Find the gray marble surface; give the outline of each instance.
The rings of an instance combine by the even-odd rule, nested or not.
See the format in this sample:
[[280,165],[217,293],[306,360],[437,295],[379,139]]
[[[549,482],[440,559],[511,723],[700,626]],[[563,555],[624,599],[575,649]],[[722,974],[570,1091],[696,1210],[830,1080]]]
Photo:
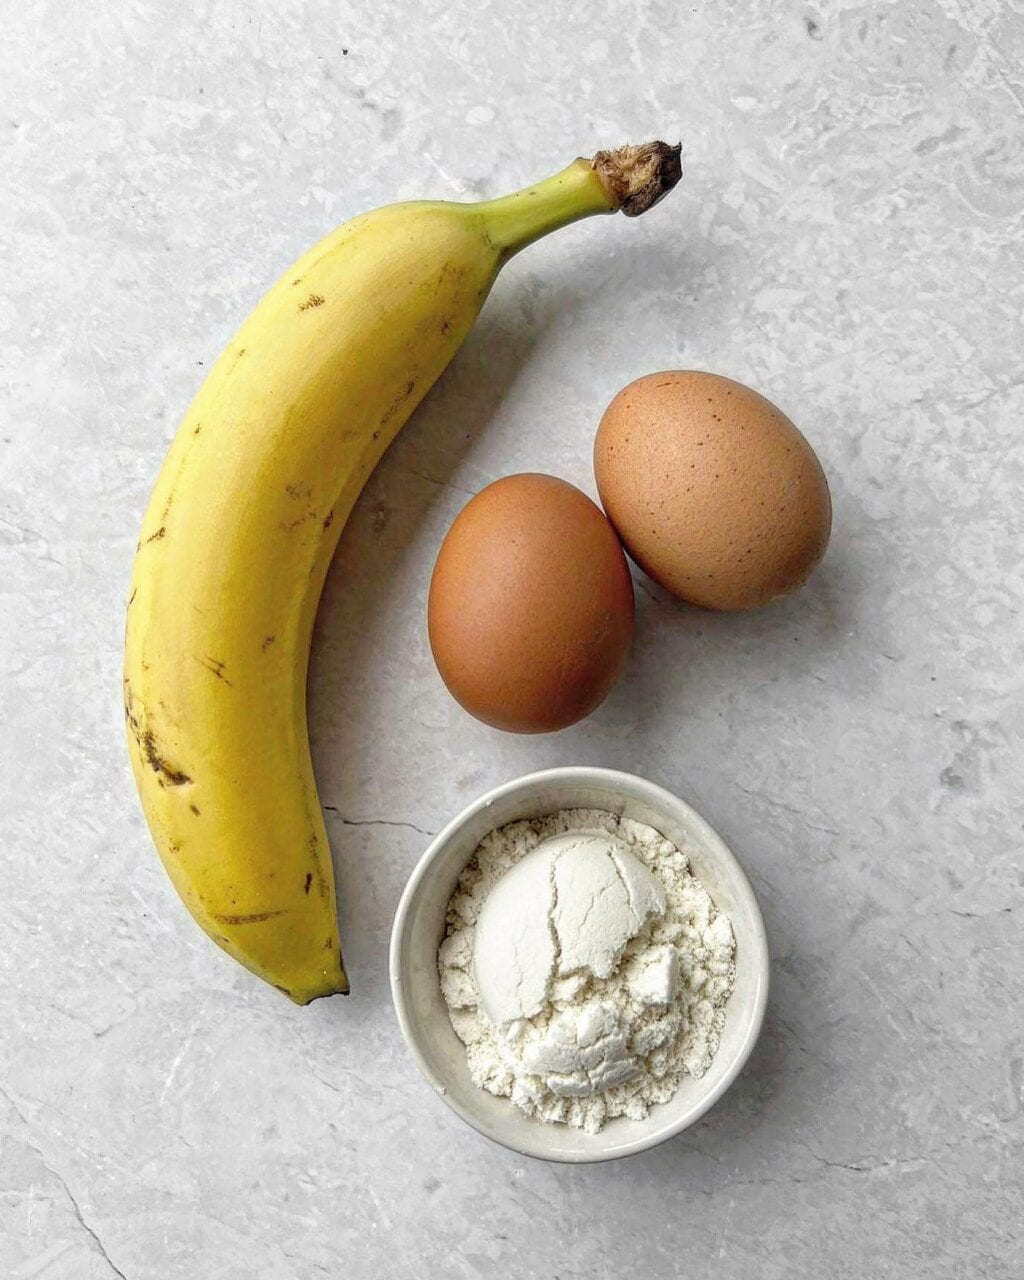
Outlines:
[[[1021,694],[1024,110],[1024,9],[1019,0],[925,0],[921,3],[500,3],[105,0],[85,8],[28,0],[6,5],[0,54],[0,414],[0,859],[0,1275],[20,1280],[299,1280],[398,1277],[1018,1277],[1022,1272]],[[575,154],[652,135],[684,138],[685,184],[649,218],[592,220],[534,247],[504,273],[474,335],[374,476],[343,539],[321,610],[309,691],[316,763],[334,845],[352,997],[299,1010],[231,964],[188,920],[153,854],[126,767],[119,692],[123,607],[138,525],[165,446],[211,360],[272,277],[322,233],[357,211],[401,197],[495,195],[558,168]],[[774,984],[765,1033],[742,1079],[699,1126],[653,1153],[603,1168],[550,1167],[516,1158],[465,1129],[419,1080],[391,1014],[385,952],[395,901],[426,837],[484,788],[532,767],[595,762],[638,771],[688,797],[732,843],[750,873],[770,928]],[[639,639],[625,681],[589,722],[549,739],[508,738],[469,720],[444,693],[425,645],[424,594],[439,539],[469,493],[511,470],[548,469],[594,492],[589,457],[595,422],[614,392],[634,375],[673,366],[710,368],[748,382],[784,407],[819,449],[833,488],[836,527],[828,559],[802,595],[752,616],[706,616],[639,582]]]

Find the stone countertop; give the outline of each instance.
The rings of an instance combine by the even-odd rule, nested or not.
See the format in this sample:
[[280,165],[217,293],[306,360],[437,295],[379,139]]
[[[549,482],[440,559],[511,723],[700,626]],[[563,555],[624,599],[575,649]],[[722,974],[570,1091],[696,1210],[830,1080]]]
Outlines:
[[[911,1277],[1020,1276],[1022,1168],[1021,693],[1024,141],[1024,12],[993,0],[876,4],[465,3],[102,2],[86,11],[30,0],[9,10],[0,60],[3,160],[0,298],[0,661],[2,665],[0,1024],[0,1274],[24,1280],[296,1280],[413,1277]],[[336,859],[351,998],[297,1009],[228,961],[186,917],[152,851],[126,766],[119,692],[123,606],[139,522],[163,452],[205,370],[268,282],[320,235],[354,213],[397,198],[499,195],[598,147],[660,136],[684,139],[685,181],[640,223],[594,219],[532,248],[504,272],[468,344],[373,477],[340,546],[319,618],[310,689],[315,759]],[[772,995],[764,1034],[742,1079],[697,1127],[650,1154],[606,1167],[556,1168],[514,1157],[462,1126],[418,1077],[392,1016],[385,964],[390,921],[404,881],[431,833],[486,787],[536,767],[581,761],[636,770],[688,798],[733,844],[760,895],[773,949]],[[818,448],[835,496],[834,542],[818,574],[799,596],[750,616],[713,616],[680,606],[640,579],[638,639],[626,679],[591,720],[555,737],[508,738],[466,718],[438,682],[425,641],[424,594],[438,541],[470,493],[511,470],[548,470],[594,492],[589,456],[597,418],[618,387],[644,372],[682,365],[748,381],[787,411]]]

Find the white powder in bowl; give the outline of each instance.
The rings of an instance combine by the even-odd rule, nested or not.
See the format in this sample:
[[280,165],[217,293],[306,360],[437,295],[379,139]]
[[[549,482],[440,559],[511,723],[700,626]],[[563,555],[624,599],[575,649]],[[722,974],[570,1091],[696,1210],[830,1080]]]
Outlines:
[[473,1082],[543,1121],[567,1123],[595,1133],[613,1116],[644,1117],[651,1105],[671,1099],[685,1076],[703,1076],[717,1048],[734,979],[735,942],[730,922],[690,870],[687,855],[649,826],[604,811],[577,809],[507,825],[487,835],[464,870],[450,902],[438,960],[442,989],[455,1032],[464,1043]]

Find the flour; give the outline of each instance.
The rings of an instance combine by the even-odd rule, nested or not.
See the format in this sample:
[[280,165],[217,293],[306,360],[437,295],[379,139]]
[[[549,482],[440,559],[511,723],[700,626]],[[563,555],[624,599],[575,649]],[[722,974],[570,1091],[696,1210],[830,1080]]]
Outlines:
[[[540,820],[514,822],[487,835],[464,870],[448,907],[446,935],[438,955],[441,984],[454,1030],[466,1047],[473,1082],[543,1121],[567,1123],[595,1133],[612,1117],[644,1118],[650,1106],[671,1099],[685,1076],[703,1076],[717,1049],[734,980],[735,943],[730,923],[690,871],[687,855],[649,826],[600,810],[565,810]],[[576,914],[566,873],[596,832],[621,851],[613,859],[633,916],[626,930],[612,911],[607,933],[615,944],[611,952],[595,938],[587,948],[586,930],[593,913],[584,908],[617,892],[614,883]],[[542,908],[534,946],[523,902],[531,882],[551,885],[555,896]],[[530,861],[499,887],[490,913],[507,923],[506,936],[530,939],[517,952],[481,914],[496,887],[524,858]],[[497,983],[504,945],[513,977],[504,994]],[[475,936],[478,924],[485,947],[474,966]],[[546,856],[550,866],[527,871]],[[581,878],[603,874],[590,865]],[[488,987],[486,1006],[477,978]],[[523,891],[509,892],[519,880]]]

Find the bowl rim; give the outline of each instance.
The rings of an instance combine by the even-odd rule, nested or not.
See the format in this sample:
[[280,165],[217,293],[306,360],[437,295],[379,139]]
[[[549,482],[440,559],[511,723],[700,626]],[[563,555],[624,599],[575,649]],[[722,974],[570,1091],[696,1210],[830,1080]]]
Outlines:
[[[493,787],[463,808],[435,835],[415,865],[403,889],[394,918],[389,948],[389,976],[394,1007],[403,1039],[423,1078],[455,1114],[489,1141],[518,1154],[555,1163],[588,1164],[624,1158],[649,1150],[684,1131],[707,1113],[736,1080],[748,1060],[762,1030],[767,1004],[770,963],[766,930],[758,901],[743,867],[719,834],[689,803],[662,786],[633,773],[601,766],[567,765],[530,772]],[[741,894],[745,896],[752,927],[747,944],[752,950],[752,963],[757,979],[750,1019],[744,1036],[721,1079],[680,1118],[635,1140],[593,1152],[541,1152],[508,1142],[492,1133],[481,1119],[449,1093],[446,1083],[433,1072],[413,1033],[401,973],[401,962],[407,936],[409,915],[418,889],[435,861],[456,833],[480,812],[506,796],[532,786],[591,781],[621,788],[625,783],[630,791],[641,789],[654,806],[681,810],[714,855],[729,866]]]

